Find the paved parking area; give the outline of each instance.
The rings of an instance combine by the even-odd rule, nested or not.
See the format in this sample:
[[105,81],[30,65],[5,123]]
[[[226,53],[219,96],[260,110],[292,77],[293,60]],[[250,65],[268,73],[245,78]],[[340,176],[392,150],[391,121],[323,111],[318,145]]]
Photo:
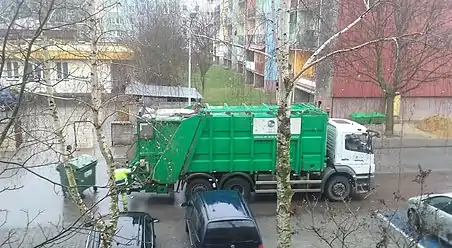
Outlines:
[[378,217],[387,223],[393,230],[393,232],[400,234],[401,237],[405,238],[405,247],[432,248],[452,248],[452,245],[446,243],[442,241],[437,237],[433,235],[429,235],[424,237],[419,237],[413,229],[409,223],[407,218],[406,211],[402,210],[396,210],[392,211],[388,211],[378,214]]

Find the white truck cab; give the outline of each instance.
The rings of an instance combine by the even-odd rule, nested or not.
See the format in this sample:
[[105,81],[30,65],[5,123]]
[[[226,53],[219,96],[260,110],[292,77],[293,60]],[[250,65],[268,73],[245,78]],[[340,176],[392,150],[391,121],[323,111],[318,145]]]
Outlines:
[[374,131],[369,130],[364,126],[356,122],[347,119],[331,118],[330,117],[327,128],[327,157],[328,155],[330,165],[337,167],[347,167],[353,171],[356,177],[357,190],[364,187],[370,187],[369,182],[373,179],[375,171],[375,156],[373,150],[372,139],[375,135]]

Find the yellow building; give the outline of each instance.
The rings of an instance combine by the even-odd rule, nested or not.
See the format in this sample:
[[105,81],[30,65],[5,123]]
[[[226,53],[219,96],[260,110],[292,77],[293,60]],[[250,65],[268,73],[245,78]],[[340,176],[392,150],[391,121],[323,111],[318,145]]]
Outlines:
[[[49,70],[51,83],[54,87],[56,93],[91,93],[89,82],[90,72],[90,67],[89,56],[91,52],[91,47],[89,43],[82,42],[70,43],[53,44],[47,47],[49,58]],[[107,93],[111,93],[112,85],[112,76],[115,66],[121,66],[121,61],[127,61],[132,59],[133,54],[131,50],[123,46],[115,44],[98,44],[99,51],[98,56],[99,61],[98,65],[99,73],[99,78],[103,85]],[[2,85],[7,85],[16,84],[21,81],[24,74],[24,67],[25,59],[24,52],[28,47],[11,44],[7,48],[5,65],[0,81]],[[45,60],[44,51],[44,45],[37,42],[32,49],[29,61],[30,65],[27,72],[28,78],[27,87],[28,91],[41,92],[46,90],[43,82],[44,75],[43,64]]]

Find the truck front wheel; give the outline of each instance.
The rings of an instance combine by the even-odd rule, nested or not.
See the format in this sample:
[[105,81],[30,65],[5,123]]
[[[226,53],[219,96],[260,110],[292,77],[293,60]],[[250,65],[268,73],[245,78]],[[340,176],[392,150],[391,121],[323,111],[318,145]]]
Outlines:
[[327,182],[325,186],[325,190],[324,191],[327,198],[332,201],[343,201],[347,199],[351,196],[352,190],[352,183],[347,177],[343,176],[332,176]]
[[193,193],[200,191],[206,191],[213,190],[213,187],[211,182],[206,179],[200,178],[196,178],[198,179],[194,179],[187,182],[187,185],[185,190],[185,194],[186,200],[190,199]]

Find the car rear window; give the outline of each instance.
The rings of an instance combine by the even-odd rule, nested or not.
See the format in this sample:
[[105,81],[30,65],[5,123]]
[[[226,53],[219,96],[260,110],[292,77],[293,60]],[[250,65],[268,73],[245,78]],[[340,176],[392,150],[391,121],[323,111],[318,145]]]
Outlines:
[[206,233],[204,239],[204,244],[225,244],[256,243],[260,243],[261,239],[256,226],[253,221],[249,220],[230,220],[226,221],[220,221],[212,222],[208,224]]

